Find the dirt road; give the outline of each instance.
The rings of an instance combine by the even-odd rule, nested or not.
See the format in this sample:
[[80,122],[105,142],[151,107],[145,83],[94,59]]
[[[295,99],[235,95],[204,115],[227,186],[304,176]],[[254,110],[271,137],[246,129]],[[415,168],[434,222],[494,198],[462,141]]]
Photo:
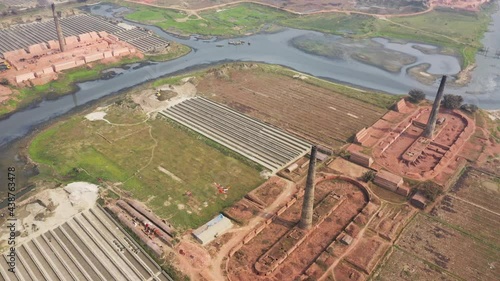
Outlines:
[[[237,244],[258,224],[265,219],[263,216],[257,216],[250,220],[248,224],[244,226],[233,229],[227,232],[232,234],[231,238],[217,251],[216,257],[211,257],[207,249],[200,245],[192,242],[190,235],[184,236],[176,249],[189,247],[189,255],[177,255],[179,262],[178,266],[181,271],[185,273],[189,273],[191,280],[226,280],[224,272],[227,265],[223,264],[228,256],[230,250]],[[261,211],[263,213],[273,213],[280,205],[289,200],[294,193],[296,185],[290,181],[283,179],[287,183],[282,193],[276,199],[273,203]]]
[[311,15],[329,13],[334,13],[355,14],[372,16],[377,17],[394,17],[413,16],[423,14],[432,11],[435,6],[433,2],[428,9],[422,11],[410,13],[392,14],[379,14],[369,13],[352,10],[332,9],[309,12],[305,13],[299,12],[278,6],[271,4],[258,1],[250,1],[246,0],[240,1],[236,1],[229,3],[215,5],[208,7],[196,9],[188,9],[180,8],[176,6],[163,6],[157,5],[150,3],[141,2],[130,0],[124,0],[132,3],[138,4],[161,8],[166,8],[185,12],[189,15],[194,15],[201,19],[202,17],[197,13],[203,11],[223,8],[229,6],[247,3],[251,3],[269,7],[280,10],[285,11],[292,14],[299,15]]

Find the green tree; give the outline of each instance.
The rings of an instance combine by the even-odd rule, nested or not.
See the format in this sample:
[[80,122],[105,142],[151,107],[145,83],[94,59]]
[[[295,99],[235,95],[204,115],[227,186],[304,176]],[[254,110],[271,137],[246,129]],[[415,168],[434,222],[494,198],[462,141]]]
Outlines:
[[365,182],[368,182],[373,180],[375,178],[375,174],[376,174],[374,171],[370,170],[366,172],[362,175],[361,179]]
[[463,100],[463,97],[459,95],[446,94],[443,98],[442,105],[446,108],[451,109],[455,109],[459,108],[462,104]]
[[429,200],[434,201],[437,197],[443,193],[443,187],[431,181],[421,182],[417,187],[417,190],[421,192],[421,194]]
[[413,103],[418,103],[423,100],[425,99],[425,94],[422,90],[418,89],[411,89],[408,94],[410,96],[409,101]]
[[479,109],[477,105],[471,104],[465,104],[460,107],[461,109],[470,113],[474,113]]

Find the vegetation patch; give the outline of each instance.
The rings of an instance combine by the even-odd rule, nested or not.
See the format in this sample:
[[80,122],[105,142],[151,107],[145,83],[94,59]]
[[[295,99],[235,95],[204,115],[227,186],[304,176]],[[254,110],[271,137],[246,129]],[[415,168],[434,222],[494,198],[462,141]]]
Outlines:
[[479,273],[482,278],[487,280],[494,279],[500,274],[500,268],[492,266],[500,257],[500,252],[498,247],[493,247],[459,230],[425,215],[419,213],[404,230],[396,244],[399,250],[401,249],[409,254],[437,267],[441,270],[449,272],[466,280],[476,279]]
[[[50,167],[42,170],[40,177],[53,176],[62,181],[77,181],[82,180],[114,186],[123,192],[122,196],[130,196],[146,203],[160,217],[166,218],[182,230],[199,226],[236,201],[264,181],[259,174],[259,170],[236,159],[225,151],[221,151],[205,142],[201,136],[185,131],[162,119],[146,120],[146,116],[132,102],[124,102],[108,107],[106,117],[112,124],[102,121],[90,121],[81,116],[77,116],[66,122],[57,124],[36,136],[29,148],[30,157],[41,166]],[[214,182],[230,188],[228,194],[219,194]],[[183,181],[178,181],[165,172],[165,169]]]
[[126,19],[134,21],[157,25],[165,30],[183,35],[199,34],[202,35],[212,35],[235,36],[258,32],[264,29],[265,26],[285,19],[290,15],[286,12],[256,4],[244,4],[231,6],[218,10],[211,10],[200,12],[198,17],[186,14],[185,12],[168,9],[162,9],[154,7],[126,4],[133,7],[135,11],[125,16]]
[[127,19],[159,26],[165,30],[183,35],[200,34],[200,35],[235,36],[259,32],[276,25],[295,28],[313,30],[325,33],[360,38],[383,37],[437,45],[447,50],[451,50],[462,58],[462,69],[474,62],[476,53],[481,46],[480,40],[487,29],[492,11],[496,8],[494,3],[485,4],[480,12],[463,12],[446,9],[437,9],[427,13],[406,17],[393,17],[381,19],[366,15],[335,13],[330,13],[310,15],[296,15],[277,9],[256,4],[243,4],[231,6],[218,10],[214,9],[201,12],[199,18],[181,11],[144,6],[126,3],[136,11],[126,15]]

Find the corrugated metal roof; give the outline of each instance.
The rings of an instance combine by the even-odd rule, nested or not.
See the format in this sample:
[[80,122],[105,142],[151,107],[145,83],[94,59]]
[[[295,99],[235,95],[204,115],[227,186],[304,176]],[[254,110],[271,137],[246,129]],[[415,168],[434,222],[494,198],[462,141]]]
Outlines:
[[202,245],[204,245],[210,242],[216,238],[216,236],[220,235],[224,232],[232,228],[232,222],[227,218],[221,214],[220,214],[202,226],[192,232],[192,233],[198,240]]

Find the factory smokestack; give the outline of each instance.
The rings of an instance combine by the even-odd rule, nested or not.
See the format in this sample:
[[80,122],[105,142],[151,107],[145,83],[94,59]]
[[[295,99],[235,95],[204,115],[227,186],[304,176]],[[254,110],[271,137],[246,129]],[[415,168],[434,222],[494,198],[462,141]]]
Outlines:
[[317,147],[314,145],[311,150],[309,166],[306,182],[305,191],[302,208],[301,219],[298,226],[302,229],[307,229],[311,228],[312,224],[313,211],[314,205],[314,199],[315,177],[315,165],[316,161]]
[[58,15],[56,13],[55,8],[55,4],[53,3],[52,2],[51,6],[53,14],[56,30],[57,35],[61,52],[62,52],[66,51],[64,38],[60,24]]
[[440,105],[442,98],[447,77],[448,76],[444,75],[441,80],[440,84],[434,103],[428,120],[427,125],[423,133],[423,136],[432,140],[434,131]]

